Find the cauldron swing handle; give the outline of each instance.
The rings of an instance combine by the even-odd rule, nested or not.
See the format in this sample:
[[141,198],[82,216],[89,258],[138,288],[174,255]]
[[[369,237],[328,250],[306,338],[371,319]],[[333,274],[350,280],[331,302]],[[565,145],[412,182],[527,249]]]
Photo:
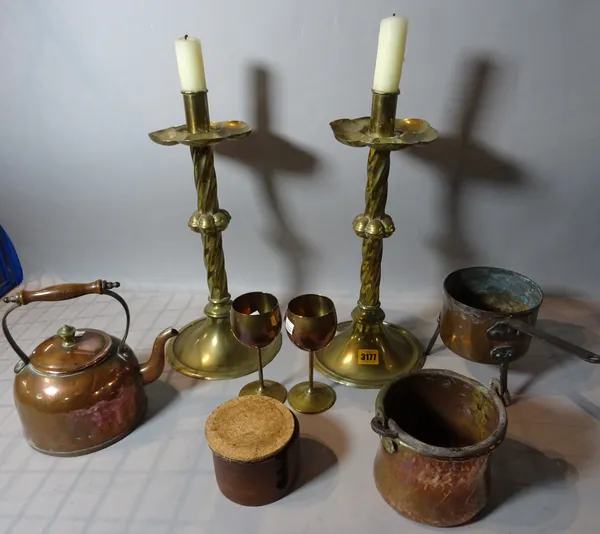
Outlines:
[[[511,342],[520,334],[524,334],[556,346],[568,352],[573,354],[586,362],[596,364],[600,363],[600,355],[583,348],[517,319],[511,318],[506,318],[496,323],[487,331],[487,335],[490,340]],[[510,363],[514,358],[514,351],[511,344],[494,347],[491,352],[491,356],[495,359],[500,362],[500,380],[493,383],[494,387],[499,390],[498,392],[506,405],[510,404],[510,397],[507,386],[507,381],[508,367]]]
[[397,424],[393,419],[387,418],[387,422],[382,413],[378,413],[371,421],[371,427],[374,432],[380,436],[383,445],[386,451],[391,454],[396,453],[398,449],[394,439],[398,437],[399,428]]
[[[371,421],[371,427],[373,431],[377,434],[382,437],[389,438],[393,438],[397,437],[397,432],[388,427],[382,422],[380,418],[376,416]],[[388,420],[388,426],[390,421]]]

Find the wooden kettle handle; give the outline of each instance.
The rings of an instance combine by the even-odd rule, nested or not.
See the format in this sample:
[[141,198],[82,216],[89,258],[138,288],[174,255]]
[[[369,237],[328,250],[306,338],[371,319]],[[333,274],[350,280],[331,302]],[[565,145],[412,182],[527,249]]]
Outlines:
[[61,284],[34,291],[23,290],[13,295],[4,298],[4,302],[16,304],[8,309],[3,316],[1,324],[2,330],[7,341],[22,361],[15,368],[15,373],[20,372],[23,367],[29,364],[30,359],[17,344],[10,333],[7,322],[8,315],[21,306],[32,302],[45,301],[63,301],[89,294],[101,294],[110,296],[116,300],[123,306],[126,317],[125,333],[119,344],[117,351],[121,354],[124,349],[130,325],[130,314],[128,306],[122,297],[110,290],[121,286],[119,282],[110,282],[103,280],[99,280],[90,283],[70,284]]
[[15,294],[4,299],[5,303],[16,303],[22,305],[26,305],[32,302],[48,301],[62,301],[71,299],[90,294],[102,294],[106,291],[120,286],[120,282],[110,282],[102,280],[98,280],[88,283],[78,283],[62,284],[51,286],[38,290],[23,290]]

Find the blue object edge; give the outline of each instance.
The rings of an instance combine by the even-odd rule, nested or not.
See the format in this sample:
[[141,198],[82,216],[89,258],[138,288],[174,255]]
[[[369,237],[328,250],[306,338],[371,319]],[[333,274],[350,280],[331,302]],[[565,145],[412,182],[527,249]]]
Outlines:
[[3,296],[23,282],[23,271],[16,251],[12,242],[4,230],[0,225],[0,296]]

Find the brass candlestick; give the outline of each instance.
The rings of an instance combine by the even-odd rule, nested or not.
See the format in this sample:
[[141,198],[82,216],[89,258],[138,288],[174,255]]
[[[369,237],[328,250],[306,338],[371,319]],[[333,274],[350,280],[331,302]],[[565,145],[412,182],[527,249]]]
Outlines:
[[[250,127],[244,122],[236,121],[210,122],[207,91],[190,93],[182,91],[185,107],[186,125],[164,129],[148,134],[155,143],[167,146],[182,144],[190,147],[194,168],[194,180],[197,193],[197,209],[192,215],[188,224],[193,231],[201,234],[202,238],[209,293],[209,301],[204,310],[205,317],[192,322],[181,329],[179,335],[167,350],[167,356],[174,369],[186,375],[198,378],[218,380],[235,378],[255,372],[258,365],[255,349],[241,344],[232,333],[229,318],[231,306],[231,300],[228,288],[221,234],[227,227],[231,218],[229,213],[219,207],[213,149],[213,145],[225,140],[240,139],[252,133]],[[268,364],[275,357],[281,346],[281,333],[275,340],[262,351],[263,365]]]
[[385,314],[380,306],[379,295],[383,246],[383,239],[391,236],[395,229],[391,217],[385,213],[388,189],[388,178],[390,166],[390,152],[437,139],[437,132],[426,121],[419,119],[395,119],[398,93],[380,93],[373,91],[371,116],[354,119],[342,119],[331,122],[334,135],[339,142],[352,147],[369,147],[365,212],[354,219],[353,225],[355,233],[362,238],[361,290],[357,307],[352,311],[352,321],[338,324],[338,334],[328,347],[316,353],[316,367],[321,373],[342,384],[366,388],[379,388],[404,373],[422,367],[424,360],[422,348],[416,338],[402,327],[384,322]]

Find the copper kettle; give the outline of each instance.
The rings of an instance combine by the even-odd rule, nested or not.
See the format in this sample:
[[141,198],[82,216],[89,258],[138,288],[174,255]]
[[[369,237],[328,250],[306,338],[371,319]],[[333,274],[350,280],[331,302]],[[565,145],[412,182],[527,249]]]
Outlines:
[[[90,453],[106,447],[128,435],[142,421],[147,405],[147,397],[143,386],[158,379],[164,370],[165,360],[164,350],[167,341],[179,333],[173,328],[166,329],[156,337],[150,358],[141,365],[125,342],[129,330],[130,318],[129,310],[123,298],[110,290],[121,285],[117,282],[97,281],[86,284],[62,284],[35,291],[23,291],[5,298],[4,302],[17,304],[6,312],[2,321],[2,328],[7,341],[21,359],[15,367],[14,399],[26,439],[33,448],[44,453],[57,456],[75,456]],[[123,306],[126,316],[126,326],[123,338],[119,339],[99,330],[91,329],[79,329],[66,325],[59,329],[58,334],[45,340],[28,357],[18,346],[8,330],[7,318],[10,313],[21,306],[38,301],[62,301],[90,294],[110,295]]]

